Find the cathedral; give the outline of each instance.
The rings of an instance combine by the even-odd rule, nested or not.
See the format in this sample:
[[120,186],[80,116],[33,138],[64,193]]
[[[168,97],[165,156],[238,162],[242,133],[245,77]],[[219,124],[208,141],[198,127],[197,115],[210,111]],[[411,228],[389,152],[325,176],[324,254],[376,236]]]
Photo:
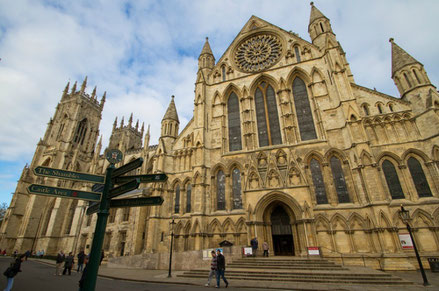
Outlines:
[[[114,122],[108,148],[121,150],[124,158],[118,167],[140,157],[145,163],[131,174],[167,173],[167,182],[144,184],[123,197],[162,196],[163,205],[128,208],[110,208],[103,248],[110,262],[147,268],[166,268],[173,233],[173,250],[177,259],[196,264],[203,256],[203,250],[217,247],[225,241],[232,245],[230,256],[240,256],[241,248],[249,245],[252,238],[268,242],[271,255],[306,257],[310,248],[318,248],[321,257],[356,264],[364,262],[375,268],[394,269],[412,269],[418,267],[412,250],[401,247],[400,235],[408,232],[398,214],[402,204],[410,213],[414,238],[424,262],[431,255],[439,256],[439,95],[422,64],[390,39],[392,57],[391,76],[401,96],[394,97],[356,83],[345,53],[333,30],[329,19],[312,4],[308,28],[311,42],[255,16],[251,17],[221,57],[216,61],[207,38],[199,56],[195,83],[193,117],[182,129],[173,96],[161,123],[161,134],[157,144],[150,144],[150,130],[131,118]],[[95,87],[91,94],[86,92],[86,78],[80,86],[67,84],[44,136],[39,141],[32,162],[24,168],[0,231],[0,248],[9,251],[44,250],[48,254],[55,254],[60,250],[77,252],[81,249],[90,252],[97,215],[86,215],[88,201],[32,195],[26,189],[32,183],[90,191],[91,184],[35,176],[32,169],[41,166],[102,175],[108,166],[98,128],[107,95],[98,98]]]

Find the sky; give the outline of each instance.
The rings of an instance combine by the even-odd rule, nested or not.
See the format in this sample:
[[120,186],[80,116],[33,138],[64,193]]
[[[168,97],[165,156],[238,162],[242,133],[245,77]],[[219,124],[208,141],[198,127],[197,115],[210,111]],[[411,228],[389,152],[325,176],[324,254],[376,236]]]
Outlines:
[[[160,133],[160,123],[173,94],[182,130],[192,117],[194,97],[193,93],[199,55],[207,35],[217,61],[251,16],[255,15],[285,30],[291,30],[309,42],[308,26],[311,7],[309,1],[279,0],[258,0],[124,1],[101,0],[91,1],[31,0],[0,0],[0,202],[10,203],[23,167],[31,161],[39,139],[43,137],[48,121],[53,115],[67,81],[80,83],[88,75],[88,94],[96,85],[99,100],[106,90],[107,97],[100,128],[105,148],[108,142],[115,117],[127,119],[132,112],[135,120],[151,125],[151,144],[157,144]],[[389,38],[393,37],[396,43],[423,64],[433,85],[439,85],[439,37],[437,36],[439,1],[406,0],[332,1],[314,0],[315,5],[330,21],[338,40],[345,51],[357,84],[397,97],[400,96],[391,78],[391,50]]]

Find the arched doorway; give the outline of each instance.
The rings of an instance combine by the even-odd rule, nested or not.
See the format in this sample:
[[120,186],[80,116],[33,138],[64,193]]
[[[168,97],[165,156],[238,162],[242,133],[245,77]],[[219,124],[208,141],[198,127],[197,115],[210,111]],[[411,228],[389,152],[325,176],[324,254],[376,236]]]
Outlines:
[[278,205],[273,208],[270,216],[271,224],[271,229],[273,246],[273,250],[275,255],[288,256],[294,256],[294,244],[292,231],[289,214],[285,210],[283,206]]

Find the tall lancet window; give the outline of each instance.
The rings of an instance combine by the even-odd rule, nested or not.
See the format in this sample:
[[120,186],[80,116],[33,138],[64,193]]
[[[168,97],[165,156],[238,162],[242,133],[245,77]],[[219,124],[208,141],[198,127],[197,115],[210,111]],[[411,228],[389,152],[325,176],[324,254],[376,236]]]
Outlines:
[[428,182],[421,165],[418,160],[412,157],[411,156],[408,160],[408,167],[410,172],[417,191],[419,197],[431,197],[432,195]]
[[74,141],[75,143],[79,143],[82,145],[84,141],[86,133],[87,133],[87,120],[85,117],[78,125],[77,130],[75,134]]
[[223,171],[221,169],[217,174],[217,210],[225,210],[225,175]]
[[310,105],[307,91],[306,86],[303,80],[298,77],[296,77],[293,82],[293,94],[295,107],[299,128],[301,139],[303,141],[310,140],[318,138],[317,137],[314,124],[312,112]]
[[178,214],[180,211],[180,187],[181,186],[177,185],[175,191],[175,200],[174,209],[174,213]]
[[389,191],[391,195],[392,199],[403,199],[404,197],[403,191],[399,180],[398,175],[394,166],[390,161],[386,160],[382,163],[382,167],[388,187]]
[[234,151],[242,149],[241,138],[241,127],[239,107],[239,103],[238,98],[236,94],[232,92],[229,97],[228,102],[228,112],[229,146],[229,151]]
[[186,211],[187,213],[191,212],[191,196],[192,188],[191,184],[189,184],[187,185],[186,194]]
[[316,198],[317,205],[318,204],[327,204],[328,202],[325,187],[324,180],[321,169],[320,164],[316,159],[312,159],[310,163],[310,169],[312,176]]
[[274,90],[269,84],[265,82],[261,82],[258,86],[255,93],[255,102],[257,121],[259,142],[259,146],[266,146],[280,144],[282,143],[278,116],[278,112],[276,99]]
[[330,160],[331,169],[333,177],[334,185],[336,189],[337,194],[339,203],[349,203],[350,201],[349,194],[347,188],[345,179],[342,167],[340,160],[336,157],[333,156]]
[[234,168],[232,172],[232,182],[233,202],[233,209],[242,209],[242,205],[241,186],[241,176],[240,172],[238,168]]

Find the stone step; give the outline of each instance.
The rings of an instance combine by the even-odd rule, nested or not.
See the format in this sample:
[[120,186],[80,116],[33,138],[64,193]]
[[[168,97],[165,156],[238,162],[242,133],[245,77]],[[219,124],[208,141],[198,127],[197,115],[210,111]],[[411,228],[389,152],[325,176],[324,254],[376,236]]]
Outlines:
[[[323,283],[344,284],[359,284],[382,285],[409,285],[413,284],[412,282],[402,281],[404,280],[395,277],[387,278],[365,278],[361,279],[357,278],[331,278],[305,277],[301,276],[296,278],[290,277],[284,277],[280,278],[271,276],[265,277],[259,275],[255,276],[246,276],[231,274],[227,271],[226,277],[231,280],[241,280],[264,281],[270,281],[293,282]],[[207,278],[207,274],[182,274],[177,277],[196,278]]]
[[323,266],[315,265],[317,266],[299,265],[261,265],[239,264],[234,264],[232,263],[227,265],[229,269],[230,268],[241,268],[262,269],[294,269],[301,270],[299,269],[308,270],[346,270],[348,269],[338,265],[328,266]]
[[241,259],[239,260],[234,260],[233,263],[243,263],[252,264],[256,263],[273,264],[311,264],[328,265],[332,265],[336,264],[334,262],[324,261],[308,261],[304,260],[298,261],[300,260],[294,261],[285,261],[265,260],[245,260]]

